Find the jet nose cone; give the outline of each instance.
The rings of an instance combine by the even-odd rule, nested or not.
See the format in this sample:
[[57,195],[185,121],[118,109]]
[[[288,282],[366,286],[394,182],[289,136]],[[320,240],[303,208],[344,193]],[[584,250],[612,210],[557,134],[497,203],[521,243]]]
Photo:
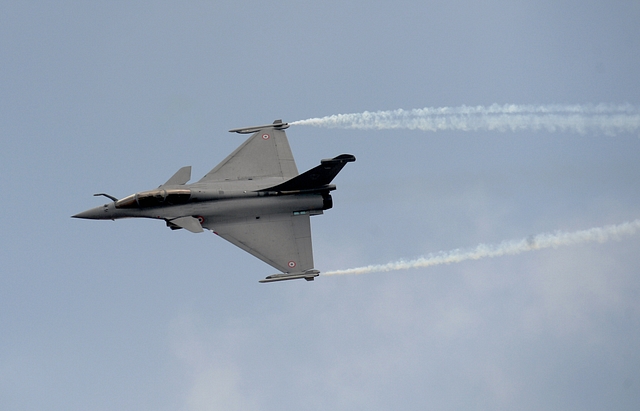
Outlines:
[[99,206],[101,207],[96,207],[77,214],[72,216],[72,218],[93,219],[104,219],[105,217],[105,207],[103,206]]

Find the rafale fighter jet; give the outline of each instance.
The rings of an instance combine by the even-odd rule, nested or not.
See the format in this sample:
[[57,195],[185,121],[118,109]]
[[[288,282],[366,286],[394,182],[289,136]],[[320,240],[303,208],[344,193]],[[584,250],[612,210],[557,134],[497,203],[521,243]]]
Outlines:
[[101,193],[94,195],[108,197],[112,202],[74,215],[75,218],[110,220],[132,217],[163,219],[171,229],[185,229],[194,233],[203,232],[203,228],[208,229],[282,272],[267,277],[259,282],[270,282],[297,279],[314,280],[320,272],[314,269],[310,225],[310,217],[333,207],[331,193],[337,187],[330,183],[346,164],[355,161],[354,155],[343,154],[333,158],[322,160],[319,166],[299,174],[284,130],[290,126],[277,119],[273,124],[229,130],[243,134],[254,133],[231,154],[196,183],[186,184],[191,179],[191,166],[181,168],[164,184],[153,190],[139,192],[120,199]]

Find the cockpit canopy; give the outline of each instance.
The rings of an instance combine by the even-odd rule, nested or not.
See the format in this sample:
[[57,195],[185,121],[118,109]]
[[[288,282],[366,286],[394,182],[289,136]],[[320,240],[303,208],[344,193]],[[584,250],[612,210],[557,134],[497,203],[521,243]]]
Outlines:
[[130,195],[115,202],[115,207],[119,209],[134,208],[145,208],[166,205],[170,205],[183,204],[189,201],[191,195],[191,191],[187,189],[157,189],[155,190],[145,191]]

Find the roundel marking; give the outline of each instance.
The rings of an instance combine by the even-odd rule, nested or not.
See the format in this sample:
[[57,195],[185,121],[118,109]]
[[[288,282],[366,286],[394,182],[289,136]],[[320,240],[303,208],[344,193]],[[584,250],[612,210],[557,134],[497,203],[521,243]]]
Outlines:
[[262,137],[263,140],[268,140],[270,137],[270,135],[268,134],[263,134]]
[[288,267],[293,268],[297,267],[296,266],[296,262],[294,261],[289,261],[288,263]]
[[196,217],[200,224],[202,224],[205,220],[203,216],[196,216]]

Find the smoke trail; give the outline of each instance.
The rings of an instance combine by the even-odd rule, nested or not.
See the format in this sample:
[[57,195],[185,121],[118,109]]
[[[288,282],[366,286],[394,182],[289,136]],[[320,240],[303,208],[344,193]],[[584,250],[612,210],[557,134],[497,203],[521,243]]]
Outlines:
[[395,110],[332,115],[324,117],[295,121],[289,124],[333,128],[362,129],[404,129],[428,131],[449,130],[472,131],[486,130],[490,131],[545,130],[549,132],[562,131],[569,131],[583,134],[589,131],[603,132],[608,135],[614,135],[621,132],[631,132],[640,129],[640,107],[629,105],[612,105],[608,104],[588,105],[494,105],[488,106],[471,106],[428,108],[407,110],[401,109]]
[[444,264],[458,263],[468,260],[476,260],[485,258],[519,254],[523,252],[553,247],[557,247],[596,241],[602,243],[614,239],[618,239],[624,235],[634,235],[640,228],[640,219],[617,225],[611,225],[572,232],[559,232],[541,234],[523,239],[507,241],[497,244],[481,244],[471,249],[459,249],[431,254],[412,260],[401,260],[384,264],[367,266],[355,268],[325,272],[324,275],[365,274],[367,273],[395,271],[413,268],[427,267]]

